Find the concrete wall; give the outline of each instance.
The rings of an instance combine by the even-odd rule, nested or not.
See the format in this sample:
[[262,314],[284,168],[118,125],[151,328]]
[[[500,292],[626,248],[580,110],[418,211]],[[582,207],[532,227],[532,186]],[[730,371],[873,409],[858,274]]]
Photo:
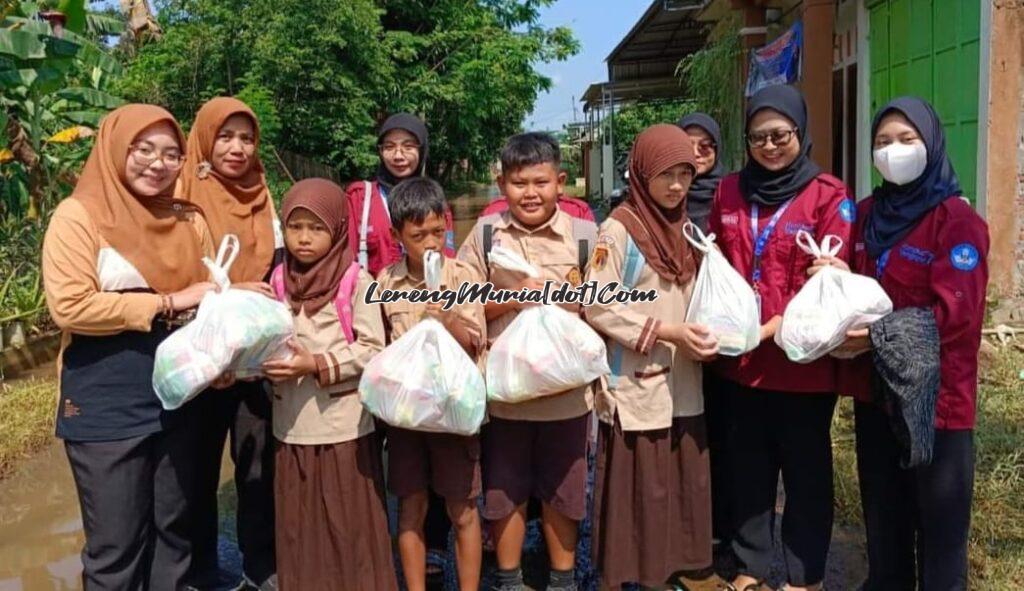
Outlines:
[[987,184],[986,216],[989,226],[991,239],[990,266],[990,286],[992,291],[1001,296],[1018,295],[1024,291],[1024,0],[992,0],[988,119]]

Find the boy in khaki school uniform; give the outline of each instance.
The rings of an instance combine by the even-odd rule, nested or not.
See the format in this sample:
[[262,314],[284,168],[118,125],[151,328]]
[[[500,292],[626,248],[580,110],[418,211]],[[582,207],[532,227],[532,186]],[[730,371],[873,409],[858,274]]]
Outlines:
[[[590,385],[518,404],[491,402],[488,406],[490,422],[482,428],[483,472],[485,495],[484,517],[493,522],[498,566],[497,588],[503,591],[516,591],[524,587],[520,562],[526,527],[526,506],[531,495],[542,502],[543,529],[551,565],[550,590],[576,589],[573,574],[578,523],[586,512],[586,454],[593,398]],[[546,280],[554,281],[556,288],[564,282],[580,285],[589,248],[595,244],[596,228],[593,222],[576,219],[558,209],[557,199],[566,178],[561,170],[558,145],[548,134],[528,133],[512,137],[501,153],[503,175],[498,179],[510,204],[509,210],[480,218],[458,255],[498,289],[542,289]],[[488,265],[488,247],[498,245],[518,253],[541,273],[540,280]],[[492,343],[511,323],[524,305],[511,301],[505,304],[489,303],[485,306],[488,340]]]
[[[426,544],[424,538],[424,521],[427,514],[429,488],[444,499],[448,513],[456,533],[456,553],[460,590],[465,591],[478,589],[482,555],[481,526],[477,503],[481,488],[479,436],[421,432],[389,426],[387,430],[389,456],[388,488],[399,500],[398,545],[407,588],[411,591],[426,589]],[[421,177],[404,181],[396,186],[388,199],[394,239],[402,244],[405,254],[402,259],[382,271],[378,278],[380,290],[407,291],[425,289],[423,256],[426,251],[442,252],[446,244],[445,197],[442,189],[435,181]],[[415,303],[401,300],[383,304],[389,342],[394,342],[426,317],[433,317],[441,322],[471,357],[480,361],[486,327],[482,302],[469,302],[444,312],[439,304]],[[463,283],[479,283],[480,279],[470,266],[458,260],[443,258],[441,289],[457,291]]]

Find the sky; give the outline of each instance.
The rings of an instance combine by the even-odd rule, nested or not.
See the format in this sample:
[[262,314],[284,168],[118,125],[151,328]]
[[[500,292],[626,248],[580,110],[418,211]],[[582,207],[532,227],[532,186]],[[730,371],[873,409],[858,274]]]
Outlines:
[[577,119],[582,120],[583,115],[580,97],[591,83],[607,81],[607,65],[604,60],[650,5],[653,0],[558,0],[552,5],[541,10],[540,24],[545,27],[569,26],[580,44],[580,52],[566,61],[538,65],[539,72],[552,79],[553,86],[551,90],[538,96],[533,113],[527,115],[523,126],[528,130],[556,130],[573,121],[574,109]]

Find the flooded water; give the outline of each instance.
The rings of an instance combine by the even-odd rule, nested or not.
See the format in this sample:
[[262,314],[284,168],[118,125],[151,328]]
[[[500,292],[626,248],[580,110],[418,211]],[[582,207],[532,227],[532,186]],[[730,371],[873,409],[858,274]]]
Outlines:
[[479,214],[489,202],[500,197],[500,191],[496,185],[475,185],[470,192],[457,196],[449,201],[455,223],[456,245],[460,246],[471,230]]

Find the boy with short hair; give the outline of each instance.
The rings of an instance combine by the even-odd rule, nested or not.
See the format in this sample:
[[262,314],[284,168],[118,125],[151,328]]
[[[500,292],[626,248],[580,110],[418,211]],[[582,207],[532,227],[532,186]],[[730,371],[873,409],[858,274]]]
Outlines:
[[[585,516],[586,502],[587,447],[593,400],[590,385],[516,404],[492,402],[488,405],[490,420],[481,433],[485,502],[484,517],[494,523],[498,568],[498,590],[517,591],[524,588],[520,563],[526,527],[526,507],[531,495],[542,502],[543,529],[551,564],[550,591],[575,590],[573,574],[578,523]],[[558,208],[557,199],[564,186],[566,174],[560,171],[560,154],[557,142],[548,134],[528,133],[510,137],[501,154],[502,174],[498,179],[509,204],[508,211],[481,217],[460,250],[459,257],[499,289],[541,289],[547,279],[555,282],[555,288],[565,282],[579,286],[596,236],[595,223],[573,217]],[[489,250],[498,245],[518,253],[541,273],[541,279],[525,278],[520,274],[489,265]],[[487,337],[492,343],[511,323],[524,305],[513,301],[504,304],[486,303]]]
[[[441,433],[432,433],[389,427],[387,431],[389,451],[388,488],[399,500],[398,545],[407,587],[411,591],[421,591],[426,589],[426,548],[423,529],[428,507],[429,488],[443,498],[456,533],[456,552],[460,589],[464,591],[478,589],[482,557],[481,529],[477,500],[481,492],[480,437]],[[442,188],[433,180],[421,177],[403,181],[394,188],[388,200],[394,239],[403,245],[405,254],[402,259],[382,271],[378,278],[380,289],[401,290],[425,289],[423,259],[424,251],[442,252],[446,242],[445,198]],[[383,305],[389,342],[395,341],[426,316],[439,320],[473,359],[479,361],[486,328],[482,303],[472,302],[442,312],[440,304],[422,304],[401,300]],[[479,278],[469,265],[455,259],[442,258],[442,289],[458,290],[462,283],[479,283]]]

